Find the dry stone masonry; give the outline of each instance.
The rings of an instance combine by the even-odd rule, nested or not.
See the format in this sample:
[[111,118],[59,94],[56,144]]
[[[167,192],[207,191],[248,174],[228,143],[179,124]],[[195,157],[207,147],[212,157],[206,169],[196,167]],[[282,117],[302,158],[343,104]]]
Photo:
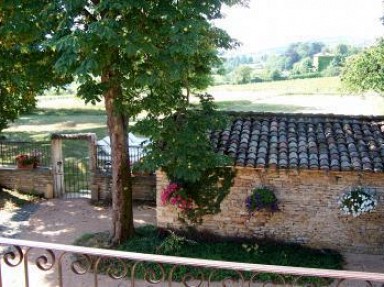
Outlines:
[[[208,230],[224,236],[267,238],[289,242],[295,242],[318,248],[328,248],[350,252],[384,254],[384,117],[362,117],[327,115],[232,113],[232,123],[227,129],[210,133],[213,146],[217,152],[227,154],[234,158],[237,174],[229,195],[224,200],[221,205],[221,213],[204,217],[202,224],[196,227],[201,230]],[[345,192],[357,186],[369,187],[375,192],[378,203],[377,207],[373,212],[356,217],[341,215],[338,204],[338,198]],[[248,213],[245,206],[245,200],[254,187],[266,186],[273,189],[278,200],[280,211],[275,213],[263,212]],[[157,174],[157,220],[159,227],[182,228],[183,224],[177,220],[179,210],[172,206],[161,206],[160,194],[169,181],[160,170]]]

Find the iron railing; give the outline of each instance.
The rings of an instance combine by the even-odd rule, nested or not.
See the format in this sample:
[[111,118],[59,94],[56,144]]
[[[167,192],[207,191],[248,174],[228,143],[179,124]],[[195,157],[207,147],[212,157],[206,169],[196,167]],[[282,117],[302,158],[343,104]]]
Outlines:
[[51,146],[50,142],[34,142],[12,141],[0,141],[0,165],[6,166],[10,166],[17,165],[16,160],[16,156],[23,154],[33,155],[39,155],[39,166],[51,166]]
[[158,286],[208,286],[245,286],[249,287],[258,286],[354,286],[358,287],[371,286],[384,286],[384,274],[349,271],[343,271],[294,267],[237,263],[136,253],[90,248],[75,246],[0,238],[0,246],[4,246],[0,256],[0,287],[11,286],[51,286]]
[[[97,165],[98,169],[102,171],[109,172],[111,171],[112,159],[111,161],[110,147],[106,145],[97,145]],[[145,155],[144,148],[141,146],[129,146],[129,156],[131,165],[135,164],[133,163],[139,162],[141,158]]]

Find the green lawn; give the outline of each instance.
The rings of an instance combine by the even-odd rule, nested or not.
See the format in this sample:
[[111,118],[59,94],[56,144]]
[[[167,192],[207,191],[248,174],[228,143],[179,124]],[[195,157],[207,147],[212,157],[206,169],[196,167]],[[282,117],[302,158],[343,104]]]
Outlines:
[[72,109],[39,109],[32,113],[22,116],[6,130],[4,130],[2,134],[8,138],[14,140],[27,140],[42,141],[49,140],[52,133],[94,132],[99,136],[105,136],[106,132],[106,116],[104,110]]
[[208,92],[219,91],[225,90],[226,91],[254,91],[252,92],[261,91],[263,92],[268,91],[278,91],[281,95],[304,94],[348,94],[343,88],[339,77],[320,77],[322,78],[301,79],[287,80],[268,82],[264,82],[251,84],[239,85],[227,85],[215,86],[208,89]]

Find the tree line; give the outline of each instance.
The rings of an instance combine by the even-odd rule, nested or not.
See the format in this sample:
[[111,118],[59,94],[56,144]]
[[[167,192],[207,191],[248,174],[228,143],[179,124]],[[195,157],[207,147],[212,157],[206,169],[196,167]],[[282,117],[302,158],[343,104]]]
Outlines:
[[320,42],[299,42],[290,44],[284,51],[254,56],[248,55],[241,55],[224,58],[222,67],[216,71],[216,76],[214,74],[215,84],[243,84],[267,81],[273,81],[286,79],[305,78],[328,76],[339,76],[347,58],[360,52],[361,48],[355,46],[344,44],[339,44],[333,47]]

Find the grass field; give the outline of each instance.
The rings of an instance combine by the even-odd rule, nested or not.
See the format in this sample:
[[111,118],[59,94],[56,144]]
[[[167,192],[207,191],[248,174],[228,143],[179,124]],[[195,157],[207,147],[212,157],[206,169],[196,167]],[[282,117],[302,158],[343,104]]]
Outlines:
[[264,112],[282,112],[305,113],[327,113],[357,115],[361,114],[368,115],[384,115],[384,97],[374,93],[356,94],[350,94],[345,91],[338,77],[329,77],[327,78],[301,79],[260,83],[244,85],[228,85],[211,87],[208,91],[215,99],[220,109],[226,110]]
[[302,79],[287,80],[268,82],[264,82],[251,84],[239,85],[229,85],[215,86],[208,89],[209,92],[222,91],[245,91],[258,92],[273,91],[277,92],[281,95],[304,94],[308,95],[311,94],[347,94],[348,92],[344,90],[339,77],[320,77],[322,78]]
[[[220,110],[267,112],[300,112],[325,113],[379,115],[384,115],[384,97],[376,94],[352,95],[343,93],[339,78],[332,78],[321,78],[260,83],[247,85],[218,86],[209,88],[207,92],[212,93]],[[61,94],[57,96],[52,93],[47,96],[39,97],[38,108],[36,112],[23,116],[2,133],[7,139],[16,140],[30,140],[34,141],[49,140],[52,133],[95,132],[99,139],[107,135],[106,116],[102,102],[95,105],[86,104],[72,94]],[[72,149],[71,143],[68,143],[68,150]],[[76,153],[76,149],[71,152]]]
[[24,115],[2,133],[7,139],[15,140],[34,141],[43,141],[50,140],[51,133],[72,133],[76,132],[83,133],[91,132],[96,133],[98,137],[103,137],[107,134],[106,121],[106,115],[104,110],[86,109],[84,107],[81,109],[39,109],[31,114]]

